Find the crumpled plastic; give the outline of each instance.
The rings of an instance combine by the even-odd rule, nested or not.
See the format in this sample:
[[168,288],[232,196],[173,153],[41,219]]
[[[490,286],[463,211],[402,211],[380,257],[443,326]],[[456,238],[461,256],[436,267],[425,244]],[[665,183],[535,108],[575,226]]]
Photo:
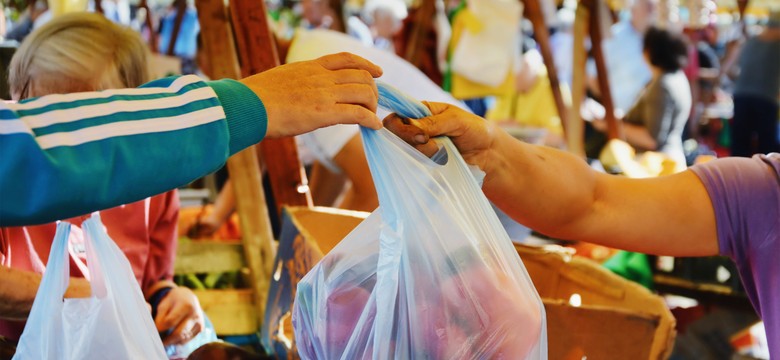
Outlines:
[[[364,147],[381,206],[335,247],[299,282],[293,312],[293,326],[300,356],[304,359],[547,359],[546,327],[544,307],[519,257],[470,169],[449,139],[436,139],[442,150],[431,160],[386,130],[362,129]],[[378,82],[380,105],[406,117],[419,118],[430,114],[426,106]]]

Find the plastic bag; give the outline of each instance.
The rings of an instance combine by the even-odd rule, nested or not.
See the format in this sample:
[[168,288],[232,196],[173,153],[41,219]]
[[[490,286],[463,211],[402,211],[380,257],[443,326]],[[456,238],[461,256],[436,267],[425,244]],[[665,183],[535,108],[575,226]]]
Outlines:
[[[334,248],[299,282],[293,312],[294,330],[300,356],[305,359],[544,359],[547,355],[545,315],[542,303],[518,255],[469,168],[449,139],[436,140],[443,149],[431,160],[388,131],[363,129],[362,134],[366,153],[379,198],[380,207]],[[412,117],[419,110],[427,113],[427,108],[386,90],[380,83],[380,105],[405,112],[400,115]]]
[[66,222],[59,222],[51,249],[48,263],[23,333],[20,339],[14,359],[60,359],[64,360],[87,359],[167,359],[163,346],[130,265],[123,253],[107,234],[98,214],[96,213],[83,223],[92,296],[84,299],[63,299],[69,280],[68,239],[71,225]]

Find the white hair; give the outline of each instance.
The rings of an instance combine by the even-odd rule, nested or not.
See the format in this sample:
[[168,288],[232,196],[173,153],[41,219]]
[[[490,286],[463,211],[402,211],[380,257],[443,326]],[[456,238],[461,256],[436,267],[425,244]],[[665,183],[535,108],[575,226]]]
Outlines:
[[84,91],[92,91],[116,88],[137,87],[148,81],[149,73],[147,61],[147,48],[138,34],[127,28],[113,23],[101,15],[83,12],[66,14],[57,17],[34,31],[26,38],[12,58],[9,68],[9,83],[12,96],[16,99],[39,96],[54,93],[64,93]]
[[367,0],[363,8],[362,16],[365,21],[369,24],[373,23],[374,15],[375,11],[381,11],[392,15],[396,20],[401,21],[405,19],[408,15],[408,11],[404,2],[400,0]]

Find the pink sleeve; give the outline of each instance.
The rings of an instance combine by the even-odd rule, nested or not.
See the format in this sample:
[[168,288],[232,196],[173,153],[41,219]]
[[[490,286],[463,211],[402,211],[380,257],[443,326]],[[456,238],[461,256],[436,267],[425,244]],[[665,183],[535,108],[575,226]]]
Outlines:
[[160,280],[171,280],[173,277],[173,269],[177,247],[178,235],[179,202],[177,190],[173,190],[159,195],[151,197],[149,219],[150,249],[144,280],[143,289],[146,290]]

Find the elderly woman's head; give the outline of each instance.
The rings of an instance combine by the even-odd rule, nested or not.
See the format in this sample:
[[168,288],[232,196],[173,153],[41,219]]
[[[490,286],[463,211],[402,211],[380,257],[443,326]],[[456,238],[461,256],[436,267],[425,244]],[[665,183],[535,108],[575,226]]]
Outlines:
[[649,64],[653,67],[661,70],[665,72],[675,72],[687,66],[688,56],[687,42],[682,34],[664,29],[654,27],[650,27],[645,34],[643,48],[644,53]]
[[50,94],[100,90],[118,88],[136,87],[148,81],[147,48],[139,36],[130,29],[115,24],[106,19],[102,15],[90,13],[73,13],[57,17],[28,36],[18,49],[11,61],[9,69],[9,80],[11,95],[17,100]]

